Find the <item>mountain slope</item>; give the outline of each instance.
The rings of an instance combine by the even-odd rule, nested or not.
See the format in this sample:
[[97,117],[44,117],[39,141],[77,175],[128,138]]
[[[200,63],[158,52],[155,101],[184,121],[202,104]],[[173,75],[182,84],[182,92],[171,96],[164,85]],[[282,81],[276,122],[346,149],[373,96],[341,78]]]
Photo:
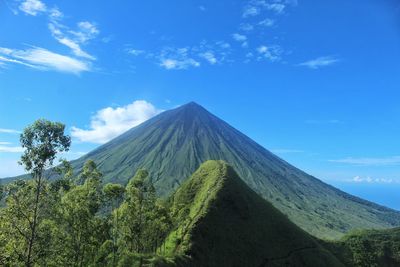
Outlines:
[[319,237],[338,238],[351,229],[358,228],[385,228],[400,225],[400,213],[350,195],[332,187],[292,166],[276,156],[225,122],[213,115],[197,104],[192,102],[178,108],[164,112],[158,115],[105,144],[72,163],[77,173],[87,159],[93,159],[104,174],[104,180],[125,183],[131,178],[138,168],[145,168],[149,171],[158,192],[162,196],[168,196],[206,160],[224,160],[234,167],[240,176],[251,188],[285,214],[294,222],[305,230]]
[[339,259],[348,266],[376,266],[395,267],[400,266],[400,228],[392,228],[394,229],[376,230],[368,230],[356,231],[348,234],[338,241],[334,242],[326,242],[325,247],[328,249]]
[[172,206],[178,225],[176,229],[167,237],[166,246],[167,253],[187,256],[184,266],[341,266],[341,264],[334,256],[320,246],[313,238],[287,219],[283,214],[249,188],[238,176],[232,168],[222,161],[207,161],[181,186],[171,198]]

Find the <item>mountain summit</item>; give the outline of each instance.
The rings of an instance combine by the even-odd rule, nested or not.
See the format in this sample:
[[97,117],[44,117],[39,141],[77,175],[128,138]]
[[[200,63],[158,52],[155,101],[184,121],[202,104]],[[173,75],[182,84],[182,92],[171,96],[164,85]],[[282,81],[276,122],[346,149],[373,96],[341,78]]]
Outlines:
[[317,179],[294,167],[270,152],[222,120],[218,118],[196,103],[192,102],[175,109],[166,111],[135,127],[77,160],[72,163],[76,171],[80,170],[86,160],[93,159],[103,173],[105,182],[113,182],[126,183],[139,168],[146,168],[150,173],[158,193],[162,196],[168,196],[204,162],[208,160],[224,160],[236,170],[245,183],[262,197],[270,202],[303,229],[316,236],[327,238],[338,238],[350,229],[359,228],[385,228],[400,225],[400,213],[345,193]]

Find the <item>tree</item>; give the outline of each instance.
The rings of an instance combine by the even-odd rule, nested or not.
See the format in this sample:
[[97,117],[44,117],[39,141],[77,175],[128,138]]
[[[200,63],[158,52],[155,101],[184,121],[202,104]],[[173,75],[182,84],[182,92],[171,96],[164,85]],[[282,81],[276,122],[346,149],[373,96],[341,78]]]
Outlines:
[[122,234],[119,240],[119,247],[128,249],[124,252],[141,254],[144,253],[151,253],[156,252],[157,247],[161,244],[161,240],[165,235],[166,231],[169,230],[170,221],[168,212],[162,204],[157,202],[154,186],[149,178],[146,170],[140,169],[128,183],[126,187],[125,200],[116,211],[116,213],[120,219],[120,227]]
[[102,174],[98,171],[97,166],[93,160],[90,159],[86,161],[83,167],[81,174],[79,175],[77,183],[80,184],[85,184],[86,180],[91,179],[93,183],[94,182],[100,181]]
[[69,136],[64,135],[65,125],[57,122],[53,122],[42,119],[36,121],[31,125],[24,129],[24,130],[20,137],[21,146],[25,149],[21,157],[20,165],[24,165],[26,171],[31,173],[34,183],[34,191],[33,208],[31,216],[27,217],[26,219],[29,225],[29,232],[27,236],[26,252],[25,261],[25,265],[29,267],[33,265],[33,250],[37,237],[37,230],[40,223],[40,219],[41,212],[40,208],[41,200],[41,196],[45,186],[44,183],[44,171],[52,166],[58,152],[69,151],[71,140]]
[[[104,196],[107,202],[110,203],[111,209],[111,213],[110,211],[112,222],[111,224],[113,225],[112,230],[112,250],[113,256],[112,258],[114,267],[116,264],[116,241],[118,238],[119,229],[118,228],[119,223],[118,218],[118,213],[114,212],[119,205],[122,200],[124,195],[125,189],[122,185],[118,184],[108,183],[103,188]],[[104,243],[103,246],[107,247]]]
[[101,174],[92,160],[86,162],[80,177],[84,177],[84,184],[76,186],[66,193],[61,199],[60,208],[59,212],[60,216],[59,226],[62,230],[60,240],[62,240],[63,246],[62,250],[64,262],[59,265],[78,266],[86,266],[95,261],[97,251],[105,239],[102,235],[104,228],[103,220],[96,215],[99,210],[103,198],[101,188]]

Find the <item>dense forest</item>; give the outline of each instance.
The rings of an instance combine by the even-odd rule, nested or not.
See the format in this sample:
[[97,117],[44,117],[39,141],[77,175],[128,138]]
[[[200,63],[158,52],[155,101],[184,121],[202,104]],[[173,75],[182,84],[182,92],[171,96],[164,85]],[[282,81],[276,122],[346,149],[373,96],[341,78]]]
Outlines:
[[119,184],[102,184],[102,176],[93,161],[88,160],[79,174],[74,174],[69,163],[63,159],[61,164],[50,170],[59,174],[61,179],[49,181],[46,170],[52,167],[58,153],[68,150],[71,142],[69,137],[64,135],[64,125],[43,120],[39,120],[32,125],[26,128],[21,137],[21,143],[25,150],[20,162],[32,174],[32,179],[16,181],[0,187],[3,208],[0,208],[0,266],[133,266],[136,261],[140,266],[142,255],[163,254],[162,242],[173,223],[165,204],[157,198],[148,173],[140,169],[125,187]]

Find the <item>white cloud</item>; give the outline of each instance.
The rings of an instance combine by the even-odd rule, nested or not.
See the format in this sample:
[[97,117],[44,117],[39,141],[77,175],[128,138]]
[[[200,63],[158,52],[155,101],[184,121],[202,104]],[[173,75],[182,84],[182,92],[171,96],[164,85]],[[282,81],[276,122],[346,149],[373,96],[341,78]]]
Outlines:
[[237,33],[233,33],[235,34],[232,34],[232,38],[236,41],[241,42],[245,42],[247,40],[247,36]]
[[[160,50],[141,50],[129,47],[125,49],[125,52],[134,56],[143,55],[144,58],[152,60],[159,66],[168,70],[183,70],[200,67],[205,62],[212,65],[219,64],[226,62],[233,62],[233,59],[229,57],[232,53],[231,44],[223,40],[210,42],[206,40],[202,40],[199,44],[191,46],[182,47],[182,48],[172,46],[164,47]],[[234,35],[240,39],[243,37]]]
[[338,62],[340,60],[336,58],[331,56],[325,56],[323,57],[319,57],[315,59],[311,60],[298,64],[300,66],[304,66],[308,67],[312,69],[316,69],[334,64]]
[[11,143],[9,142],[0,142],[0,145],[11,145]]
[[210,64],[214,65],[214,64],[218,63],[218,61],[215,56],[213,52],[211,51],[206,51],[208,52],[201,53],[200,56],[207,60]]
[[191,67],[199,67],[200,63],[190,56],[190,52],[189,48],[166,48],[164,49],[163,49],[160,56],[159,57],[159,65],[164,68],[168,70],[182,70],[187,69]]
[[262,8],[275,13],[279,15],[279,14],[283,14],[288,5],[292,6],[296,6],[297,4],[297,0],[252,0],[250,5],[248,5],[248,9],[252,7],[257,9],[258,8]]
[[74,35],[76,37],[76,41],[80,43],[85,43],[90,40],[96,38],[99,33],[100,32],[95,25],[96,24],[86,21],[82,21],[77,24],[78,28],[78,30],[76,31],[70,31],[70,33]]
[[171,70],[176,69],[178,70],[187,69],[190,67],[199,67],[200,65],[200,63],[195,60],[191,58],[181,59],[182,60],[167,58],[169,59],[165,59],[161,60],[160,65],[160,66],[166,68],[164,69]]
[[[76,56],[92,60],[95,60],[95,57],[92,56],[87,53],[88,52],[83,51],[78,43],[66,37],[58,36],[60,37],[55,36],[55,39],[62,44],[70,48],[75,56]],[[52,25],[51,23],[50,25]]]
[[275,62],[280,60],[281,58],[282,51],[281,47],[276,45],[272,46],[270,46],[262,45],[257,48],[257,52],[258,52],[260,56],[257,59],[259,60],[266,59],[272,62]]
[[286,6],[284,4],[280,3],[273,3],[271,4],[266,4],[265,7],[269,10],[276,12],[278,14],[279,14],[283,13]]
[[367,177],[355,176],[350,181],[350,182],[359,183],[376,183],[385,184],[400,183],[400,180],[393,179],[389,178],[372,178],[368,176]]
[[128,54],[130,54],[134,56],[138,56],[146,52],[144,50],[132,49],[128,49],[126,50]]
[[30,15],[35,16],[40,13],[46,12],[47,10],[47,8],[45,4],[39,0],[25,0],[20,4],[19,9],[25,13]]
[[396,165],[400,165],[400,156],[391,156],[393,157],[373,158],[364,157],[362,158],[356,158],[350,157],[342,159],[329,160],[330,162],[348,164],[356,165],[369,166],[381,166]]
[[[0,47],[0,61],[9,62],[19,64],[42,70],[53,70],[61,72],[71,73],[78,74],[85,71],[89,71],[91,67],[90,63],[67,56],[55,53],[40,47],[35,47],[24,50],[18,50]],[[2,53],[5,56],[1,56]]]
[[94,38],[98,35],[99,31],[95,26],[95,25],[87,21],[78,23],[78,31],[72,31],[67,29],[69,28],[65,26],[53,21],[52,23],[49,23],[49,29],[53,37],[60,43],[70,48],[75,56],[85,58],[91,60],[95,60],[95,57],[82,50],[81,45],[86,43],[90,40]]
[[243,11],[242,16],[245,18],[252,16],[257,16],[260,12],[259,8],[258,8],[254,6],[246,6]]
[[22,132],[17,130],[12,129],[0,128],[0,133],[5,133],[14,134],[18,134]]
[[258,23],[260,25],[266,27],[270,27],[274,26],[275,22],[273,19],[272,19],[267,18],[263,20]]
[[198,6],[199,10],[204,12],[205,10],[206,12],[206,7],[201,5],[202,6]]
[[81,46],[85,44],[90,40],[96,38],[99,33],[98,29],[94,23],[86,21],[78,22],[74,30],[60,22],[64,16],[62,12],[57,7],[49,8],[39,0],[23,0],[19,6],[20,10],[27,14],[35,16],[43,13],[50,21],[48,27],[52,35],[59,43],[68,47],[75,57],[86,59],[83,60],[53,52],[44,48],[36,47],[22,50],[5,48],[0,48],[0,66],[4,68],[8,64],[18,64],[40,70],[53,70],[75,74],[91,70],[91,61],[95,60],[96,58],[83,50]]
[[2,145],[0,145],[0,152],[11,153],[19,153],[23,152],[23,148],[19,146]]
[[71,132],[72,136],[83,142],[99,143],[101,144],[106,142],[121,134],[135,126],[136,126],[161,112],[161,110],[157,109],[150,103],[144,100],[138,100],[126,106],[116,108],[108,107],[100,110],[91,118],[90,127],[88,130],[72,127]]
[[64,15],[63,14],[58,8],[53,8],[49,10],[49,16],[52,21],[55,21],[60,19],[63,18]]

